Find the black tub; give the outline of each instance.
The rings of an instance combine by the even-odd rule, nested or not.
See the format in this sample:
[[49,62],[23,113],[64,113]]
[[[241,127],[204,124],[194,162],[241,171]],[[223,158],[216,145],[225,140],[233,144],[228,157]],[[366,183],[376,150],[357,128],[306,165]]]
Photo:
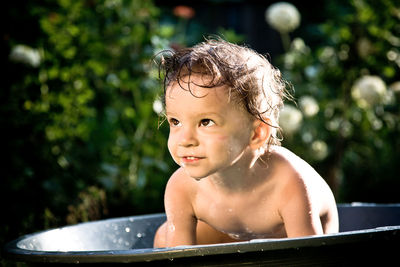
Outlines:
[[24,236],[7,244],[4,249],[4,255],[11,260],[41,265],[45,263],[52,264],[104,264],[129,263],[137,265],[152,265],[156,266],[175,265],[200,266],[231,266],[240,265],[247,266],[251,265],[262,266],[268,265],[277,266],[287,265],[294,266],[326,265],[335,266],[342,266],[368,264],[379,261],[379,266],[384,266],[388,263],[397,263],[400,256],[400,204],[384,204],[339,204],[340,233],[329,235],[298,238],[270,239],[263,239],[246,242],[196,246],[185,246],[168,249],[151,249],[155,230],[165,219],[165,214],[158,214],[111,219],[79,224],[55,229]]

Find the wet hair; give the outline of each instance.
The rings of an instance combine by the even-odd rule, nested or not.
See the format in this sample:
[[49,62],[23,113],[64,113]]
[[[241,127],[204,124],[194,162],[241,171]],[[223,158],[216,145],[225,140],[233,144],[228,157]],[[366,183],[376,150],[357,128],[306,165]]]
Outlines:
[[272,66],[268,59],[264,56],[247,47],[230,43],[219,38],[209,39],[190,48],[184,48],[174,51],[165,51],[161,53],[159,64],[160,75],[164,75],[163,85],[164,89],[164,105],[166,90],[171,83],[176,82],[183,88],[182,83],[187,84],[187,89],[195,96],[199,98],[190,90],[190,75],[206,75],[210,77],[205,84],[195,84],[198,86],[209,88],[224,86],[229,90],[228,95],[239,104],[243,106],[253,117],[262,121],[272,127],[271,136],[264,148],[268,150],[269,145],[280,145],[281,138],[280,129],[278,123],[279,111],[283,105],[284,98],[291,98],[287,89],[288,83],[282,79],[280,71],[276,68]]

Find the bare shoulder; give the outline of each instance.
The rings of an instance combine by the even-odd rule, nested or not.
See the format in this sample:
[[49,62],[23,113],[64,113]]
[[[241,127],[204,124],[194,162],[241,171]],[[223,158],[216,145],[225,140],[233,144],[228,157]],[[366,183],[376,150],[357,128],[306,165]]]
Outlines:
[[311,165],[289,150],[283,147],[274,146],[271,150],[270,161],[274,165],[275,171],[279,180],[280,189],[283,190],[282,195],[293,195],[291,196],[301,195],[307,197],[303,201],[308,201],[313,207],[322,212],[336,207],[335,200],[332,191],[325,181]]
[[173,246],[187,244],[195,244],[196,219],[194,214],[192,192],[194,187],[192,181],[182,169],[178,169],[170,178],[165,191],[164,202],[167,219],[166,228],[167,226],[166,235],[166,246]]
[[322,177],[316,172],[312,166],[290,151],[282,147],[274,147],[271,151],[270,160],[271,164],[275,170],[275,179],[277,179],[279,199],[279,212],[284,222],[288,236],[297,236],[309,234],[332,233],[338,231],[338,219],[336,203],[334,196],[330,188]]
[[168,181],[165,193],[168,198],[170,194],[177,195],[182,195],[182,197],[187,197],[195,190],[196,184],[192,178],[188,177],[188,176],[182,168],[179,168],[173,173]]
[[199,184],[196,180],[191,177],[187,175],[183,168],[179,168],[173,173],[169,179],[165,190],[164,199],[164,203],[167,215],[171,212],[186,212],[194,215],[194,206],[196,203],[195,199],[196,199],[199,189]]
[[283,147],[275,146],[271,149],[270,160],[277,172],[279,173],[288,179],[296,179],[307,185],[309,183],[316,183],[319,185],[321,183],[325,184],[324,180],[312,166],[301,158],[289,150]]

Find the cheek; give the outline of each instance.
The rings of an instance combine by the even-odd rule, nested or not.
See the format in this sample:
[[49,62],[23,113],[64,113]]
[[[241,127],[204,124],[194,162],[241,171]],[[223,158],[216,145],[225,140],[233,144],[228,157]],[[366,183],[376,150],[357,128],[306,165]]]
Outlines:
[[229,138],[227,138],[225,142],[227,144],[229,153],[230,151],[231,156],[236,156],[241,153],[249,146],[249,140],[247,137],[247,135],[234,135]]
[[243,147],[243,145],[238,139],[233,136],[224,135],[220,135],[213,139],[206,139],[206,142],[208,142],[208,147],[212,147],[216,152],[222,156],[222,154],[226,154],[229,157],[234,154],[238,153]]
[[223,146],[227,146],[232,145],[232,146],[241,145],[248,143],[248,139],[246,135],[241,134],[237,131],[229,134],[221,134],[215,135],[211,138],[210,136],[203,138],[205,142],[212,142],[216,144],[217,145]]
[[172,158],[175,162],[176,164],[180,165],[179,159],[177,158],[176,151],[176,146],[173,138],[169,137],[168,139],[168,143],[167,144],[169,152]]
[[173,153],[175,145],[175,141],[173,135],[170,134],[168,138],[168,142],[167,143],[168,149],[171,155],[173,155]]
[[229,141],[229,137],[224,135],[219,135],[221,136],[217,136],[217,138],[216,138],[218,142],[227,142],[228,139]]
[[215,139],[214,146],[221,154],[221,152],[225,154],[229,157],[238,153],[243,148],[243,144],[238,139],[233,136],[219,136],[219,137]]

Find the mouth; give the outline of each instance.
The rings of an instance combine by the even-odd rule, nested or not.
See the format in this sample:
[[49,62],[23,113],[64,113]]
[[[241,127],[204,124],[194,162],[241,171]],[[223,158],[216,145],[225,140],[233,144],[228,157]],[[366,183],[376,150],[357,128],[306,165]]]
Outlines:
[[182,161],[187,164],[188,163],[195,163],[202,159],[203,159],[203,157],[189,156],[185,156],[181,157]]

